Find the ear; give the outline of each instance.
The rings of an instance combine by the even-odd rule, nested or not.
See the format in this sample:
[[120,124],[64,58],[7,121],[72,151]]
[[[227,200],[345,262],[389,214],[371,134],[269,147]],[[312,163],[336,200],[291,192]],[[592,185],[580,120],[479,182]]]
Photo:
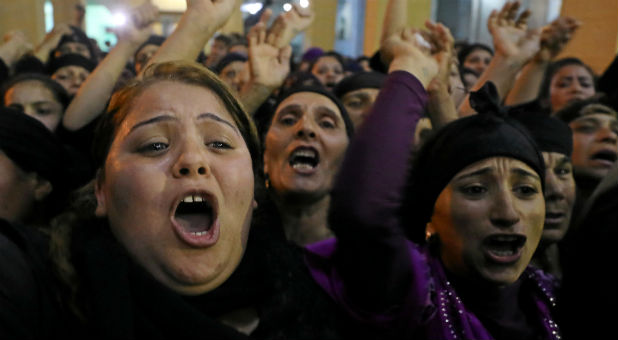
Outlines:
[[103,179],[104,176],[102,175],[101,170],[98,170],[95,179],[95,195],[97,202],[97,206],[95,210],[95,216],[99,217],[103,217],[107,215],[107,210],[105,197],[104,193],[102,189]]
[[34,187],[34,199],[37,201],[41,201],[44,199],[52,192],[53,188],[52,184],[48,181],[42,178],[37,175],[36,177],[36,181]]

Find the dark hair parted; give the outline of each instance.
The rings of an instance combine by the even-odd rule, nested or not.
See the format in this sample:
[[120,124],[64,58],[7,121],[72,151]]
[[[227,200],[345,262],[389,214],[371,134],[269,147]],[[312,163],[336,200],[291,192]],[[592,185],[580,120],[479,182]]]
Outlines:
[[593,85],[596,92],[596,76],[593,70],[589,66],[579,59],[572,57],[567,57],[569,58],[564,58],[551,63],[546,69],[539,89],[539,93],[537,98],[540,103],[543,107],[550,107],[550,88],[551,82],[556,73],[558,73],[560,69],[567,66],[574,65],[580,66],[584,68],[588,71],[591,76],[593,80]]
[[310,66],[309,70],[310,72],[312,71],[314,67],[321,58],[328,57],[333,57],[338,61],[342,68],[343,71],[345,64],[345,63],[344,59],[342,55],[334,51],[328,51],[321,55],[315,59],[313,61]]
[[62,106],[65,111],[70,102],[70,96],[62,86],[58,83],[50,78],[49,76],[37,73],[24,73],[16,76],[10,79],[2,88],[2,94],[1,101],[4,106],[4,98],[8,90],[17,84],[22,82],[31,81],[38,82],[42,84],[51,91],[54,97]]
[[212,91],[222,102],[232,117],[250,152],[254,173],[260,168],[261,160],[260,145],[257,131],[252,119],[244,110],[240,103],[231,93],[229,89],[214,73],[197,63],[176,61],[156,64],[152,65],[145,70],[142,78],[131,82],[113,95],[108,106],[106,114],[102,116],[95,132],[92,151],[96,169],[103,168],[108,153],[120,125],[130,111],[134,100],[146,89],[156,83],[163,81],[169,81],[198,86]]

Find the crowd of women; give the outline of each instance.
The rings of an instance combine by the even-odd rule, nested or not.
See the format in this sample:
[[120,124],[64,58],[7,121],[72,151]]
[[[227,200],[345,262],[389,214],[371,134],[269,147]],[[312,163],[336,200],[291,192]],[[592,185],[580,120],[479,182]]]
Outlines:
[[[297,65],[292,62],[291,40],[313,22],[314,12],[296,5],[274,19],[267,8],[247,34],[217,35],[237,5],[235,0],[188,0],[186,11],[169,37],[150,34],[159,10],[149,2],[134,9],[127,27],[117,30],[118,42],[104,55],[77,26],[58,25],[35,47],[20,32],[8,32],[0,48],[1,113],[0,135],[0,336],[7,339],[105,338],[110,339],[248,339],[575,339],[611,337],[616,315],[616,281],[611,271],[618,209],[618,118],[617,60],[600,76],[576,57],[555,60],[581,24],[576,18],[560,17],[543,28],[528,28],[529,12],[513,1],[492,12],[487,23],[494,46],[454,42],[448,27],[428,21],[422,30],[406,26],[407,0],[388,0],[379,50],[372,56],[346,57],[314,47],[307,50]],[[208,56],[201,51],[212,41]]]

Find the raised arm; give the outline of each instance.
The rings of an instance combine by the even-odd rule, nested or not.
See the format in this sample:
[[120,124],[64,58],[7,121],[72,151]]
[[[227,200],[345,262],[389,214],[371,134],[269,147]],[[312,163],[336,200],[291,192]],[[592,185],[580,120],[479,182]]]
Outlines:
[[177,60],[184,60],[195,61],[201,51],[212,36],[227,22],[238,2],[237,0],[187,0],[187,9],[178,23],[177,27],[158,50],[148,63],[148,65],[155,63]]
[[343,279],[345,288],[345,299],[361,310],[379,314],[388,312],[393,307],[401,304],[410,287],[413,272],[407,241],[399,223],[398,212],[402,199],[402,192],[405,184],[415,125],[421,116],[427,99],[425,89],[438,71],[439,59],[447,43],[445,26],[428,24],[429,32],[423,34],[432,45],[433,54],[421,44],[416,30],[406,29],[388,38],[381,49],[390,60],[389,75],[367,119],[350,145],[331,196],[331,206],[329,224],[337,236],[336,265]]
[[[517,75],[523,66],[539,51],[540,29],[528,30],[527,22],[531,12],[527,10],[518,15],[519,2],[507,2],[500,11],[492,11],[488,21],[488,28],[493,37],[495,54],[490,63],[470,92],[477,91],[488,81],[492,81],[496,86],[500,99],[505,98],[513,85]],[[459,107],[459,116],[466,116],[476,113],[469,104],[469,94]]]
[[551,62],[564,48],[580,25],[580,22],[573,18],[569,17],[560,17],[544,28],[541,34],[540,47],[539,51],[524,67],[508,95],[505,101],[505,105],[514,105],[534,100],[538,95],[544,74],[547,67]]
[[150,24],[157,18],[159,8],[147,2],[132,10],[131,19],[125,29],[117,30],[118,43],[99,64],[82,85],[67,109],[63,118],[63,125],[67,130],[74,131],[84,127],[102,113],[126,64],[135,53],[141,44],[146,41],[150,33]]

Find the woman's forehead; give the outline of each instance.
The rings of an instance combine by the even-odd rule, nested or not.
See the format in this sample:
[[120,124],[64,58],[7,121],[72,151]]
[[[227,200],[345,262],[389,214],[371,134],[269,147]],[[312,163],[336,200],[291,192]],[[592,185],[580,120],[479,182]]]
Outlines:
[[171,81],[162,81],[151,85],[146,88],[134,98],[123,124],[130,126],[138,123],[143,120],[152,118],[162,115],[167,115],[181,119],[190,119],[195,120],[202,114],[206,113],[213,114],[237,127],[233,118],[217,95],[209,89],[201,86]]
[[313,106],[321,106],[326,107],[337,113],[338,116],[341,116],[339,109],[335,103],[327,97],[321,94],[313,92],[297,92],[284,99],[281,103],[277,108],[277,113],[283,109],[292,105],[297,105],[305,110]]

